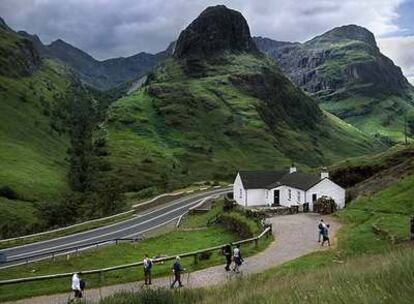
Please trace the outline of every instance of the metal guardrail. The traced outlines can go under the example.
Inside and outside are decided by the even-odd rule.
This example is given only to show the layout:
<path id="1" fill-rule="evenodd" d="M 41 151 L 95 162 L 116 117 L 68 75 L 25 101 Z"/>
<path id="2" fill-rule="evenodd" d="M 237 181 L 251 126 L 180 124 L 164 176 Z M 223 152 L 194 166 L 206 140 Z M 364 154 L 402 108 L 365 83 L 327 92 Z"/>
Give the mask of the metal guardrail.
<path id="1" fill-rule="evenodd" d="M 58 250 L 45 252 L 32 255 L 20 258 L 9 260 L 7 260 L 7 254 L 5 259 L 0 261 L 0 265 L 5 265 L 11 263 L 22 261 L 26 261 L 27 264 L 31 260 L 37 259 L 41 257 L 46 257 L 50 256 L 53 260 L 57 254 L 66 253 L 70 254 L 74 252 L 77 253 L 81 250 L 86 248 L 97 247 L 100 245 L 108 243 L 114 243 L 118 244 L 118 242 L 125 241 L 129 241 L 134 242 L 142 240 L 142 237 L 138 237 L 136 238 L 124 238 L 110 239 L 97 242 L 87 243 L 87 244 L 63 248 Z"/>
<path id="2" fill-rule="evenodd" d="M 4 280 L 0 281 L 0 286 L 20 283 L 37 281 L 70 277 L 72 276 L 74 272 L 64 273 L 31 277 L 20 278 L 14 279 Z M 136 263 L 125 264 L 117 266 L 100 269 L 80 271 L 77 273 L 84 275 L 94 274 L 98 274 L 102 275 L 104 273 L 123 269 L 136 267 L 143 266 L 143 262 L 134 262 Z M 223 244 L 216 246 L 207 248 L 191 252 L 184 253 L 178 255 L 183 258 L 186 257 L 194 256 L 194 262 L 197 263 L 198 261 L 198 256 L 202 253 L 208 252 L 215 251 L 220 249 L 227 244 Z M 244 244 L 254 242 L 256 247 L 258 245 L 258 241 L 265 235 L 269 236 L 272 231 L 272 226 L 265 228 L 261 234 L 255 237 L 231 243 L 233 245 Z M 170 256 L 158 258 L 153 260 L 154 263 L 162 262 L 172 260 L 174 260 L 176 256 Z"/>

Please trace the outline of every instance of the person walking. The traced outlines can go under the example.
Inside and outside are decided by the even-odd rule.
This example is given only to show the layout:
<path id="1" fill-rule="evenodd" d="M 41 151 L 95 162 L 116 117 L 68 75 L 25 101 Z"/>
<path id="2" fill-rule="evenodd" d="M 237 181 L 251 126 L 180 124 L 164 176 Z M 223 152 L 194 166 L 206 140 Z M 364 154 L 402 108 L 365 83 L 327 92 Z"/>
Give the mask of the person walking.
<path id="1" fill-rule="evenodd" d="M 326 224 L 325 224 L 323 219 L 321 219 L 318 226 L 319 232 L 318 238 L 318 242 L 321 242 L 321 238 L 322 240 L 323 238 L 324 229 L 326 228 Z"/>
<path id="2" fill-rule="evenodd" d="M 330 225 L 328 223 L 328 226 L 327 224 L 323 230 L 323 240 L 321 244 L 321 246 L 324 246 L 325 242 L 329 243 L 328 244 L 329 247 L 330 245 L 329 232 Z"/>
<path id="3" fill-rule="evenodd" d="M 145 281 L 145 285 L 151 285 L 151 274 L 153 263 L 151 259 L 149 258 L 147 254 L 145 254 L 143 262 L 144 272 Z"/>
<path id="4" fill-rule="evenodd" d="M 181 274 L 185 269 L 182 268 L 180 261 L 180 257 L 178 256 L 177 256 L 173 265 L 172 270 L 174 274 L 174 280 L 170 287 L 173 288 L 174 288 L 175 283 L 178 282 L 179 286 L 179 287 L 183 287 L 183 285 L 181 281 Z"/>
<path id="5" fill-rule="evenodd" d="M 227 244 L 227 245 L 223 247 L 222 252 L 226 259 L 226 264 L 225 269 L 226 271 L 230 271 L 230 266 L 232 262 L 232 251 L 231 244 Z"/>
<path id="6" fill-rule="evenodd" d="M 82 299 L 83 295 L 83 292 L 82 294 L 83 289 L 81 285 L 81 280 L 79 277 L 78 273 L 74 273 L 72 277 L 72 284 L 71 286 L 74 293 L 74 301 L 78 301 Z"/>
<path id="7" fill-rule="evenodd" d="M 233 255 L 234 264 L 233 271 L 237 273 L 239 273 L 240 272 L 239 267 L 242 265 L 243 261 L 243 260 L 240 249 L 240 245 L 239 244 L 234 248 Z"/>

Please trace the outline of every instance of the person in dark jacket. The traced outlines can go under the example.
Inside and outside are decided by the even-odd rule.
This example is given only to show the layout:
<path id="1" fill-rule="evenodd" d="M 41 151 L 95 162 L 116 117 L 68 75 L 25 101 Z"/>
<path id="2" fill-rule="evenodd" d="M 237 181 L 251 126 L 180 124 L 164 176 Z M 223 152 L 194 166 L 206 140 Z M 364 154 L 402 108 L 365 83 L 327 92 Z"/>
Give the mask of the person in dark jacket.
<path id="1" fill-rule="evenodd" d="M 222 252 L 226 259 L 226 264 L 225 269 L 226 271 L 230 271 L 230 266 L 232 262 L 232 249 L 230 244 L 227 244 L 227 245 L 223 247 Z"/>
<path id="2" fill-rule="evenodd" d="M 179 287 L 183 287 L 183 285 L 181 281 L 181 274 L 185 269 L 182 268 L 180 261 L 180 257 L 178 256 L 177 256 L 172 268 L 172 270 L 174 274 L 174 280 L 172 284 L 171 283 L 171 288 L 174 288 L 175 283 L 178 282 L 179 286 Z"/>
<path id="3" fill-rule="evenodd" d="M 328 246 L 330 246 L 329 231 L 330 226 L 328 223 L 325 228 L 324 226 L 323 233 L 323 240 L 321 244 L 321 246 L 325 246 L 324 245 L 326 241 L 328 244 Z"/>

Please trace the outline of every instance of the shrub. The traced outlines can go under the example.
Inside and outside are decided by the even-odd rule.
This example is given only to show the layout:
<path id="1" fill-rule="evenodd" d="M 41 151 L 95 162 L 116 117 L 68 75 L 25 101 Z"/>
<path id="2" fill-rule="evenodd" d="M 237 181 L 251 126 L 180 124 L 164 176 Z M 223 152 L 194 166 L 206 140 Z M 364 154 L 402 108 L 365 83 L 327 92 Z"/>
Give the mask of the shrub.
<path id="1" fill-rule="evenodd" d="M 0 196 L 2 196 L 6 198 L 11 200 L 15 200 L 18 199 L 18 195 L 11 187 L 7 186 L 3 186 L 1 187 L 0 188 Z"/>
<path id="2" fill-rule="evenodd" d="M 224 213 L 220 215 L 218 219 L 219 223 L 227 229 L 233 232 L 238 234 L 240 237 L 245 238 L 253 237 L 258 230 L 258 225 L 254 221 L 250 220 L 241 214 L 237 212 L 230 212 L 228 213 Z"/>
<path id="3" fill-rule="evenodd" d="M 232 199 L 230 199 L 226 196 L 224 199 L 223 210 L 224 212 L 228 212 L 233 210 L 236 206 L 236 202 Z"/>
<path id="4" fill-rule="evenodd" d="M 209 260 L 211 258 L 212 254 L 212 252 L 203 252 L 199 254 L 199 260 Z"/>

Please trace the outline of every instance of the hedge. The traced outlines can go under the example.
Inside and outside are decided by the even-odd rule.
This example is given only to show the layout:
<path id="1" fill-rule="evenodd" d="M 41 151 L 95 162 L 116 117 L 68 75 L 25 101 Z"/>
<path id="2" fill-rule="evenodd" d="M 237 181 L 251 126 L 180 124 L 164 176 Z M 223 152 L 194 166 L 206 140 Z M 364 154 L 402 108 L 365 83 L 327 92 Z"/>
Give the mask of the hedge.
<path id="1" fill-rule="evenodd" d="M 243 215 L 237 212 L 230 212 L 228 213 L 224 213 L 218 217 L 218 222 L 227 229 L 233 232 L 238 234 L 241 238 L 249 238 L 254 236 L 258 231 L 258 226 L 256 222 L 252 220 L 247 218 Z"/>

